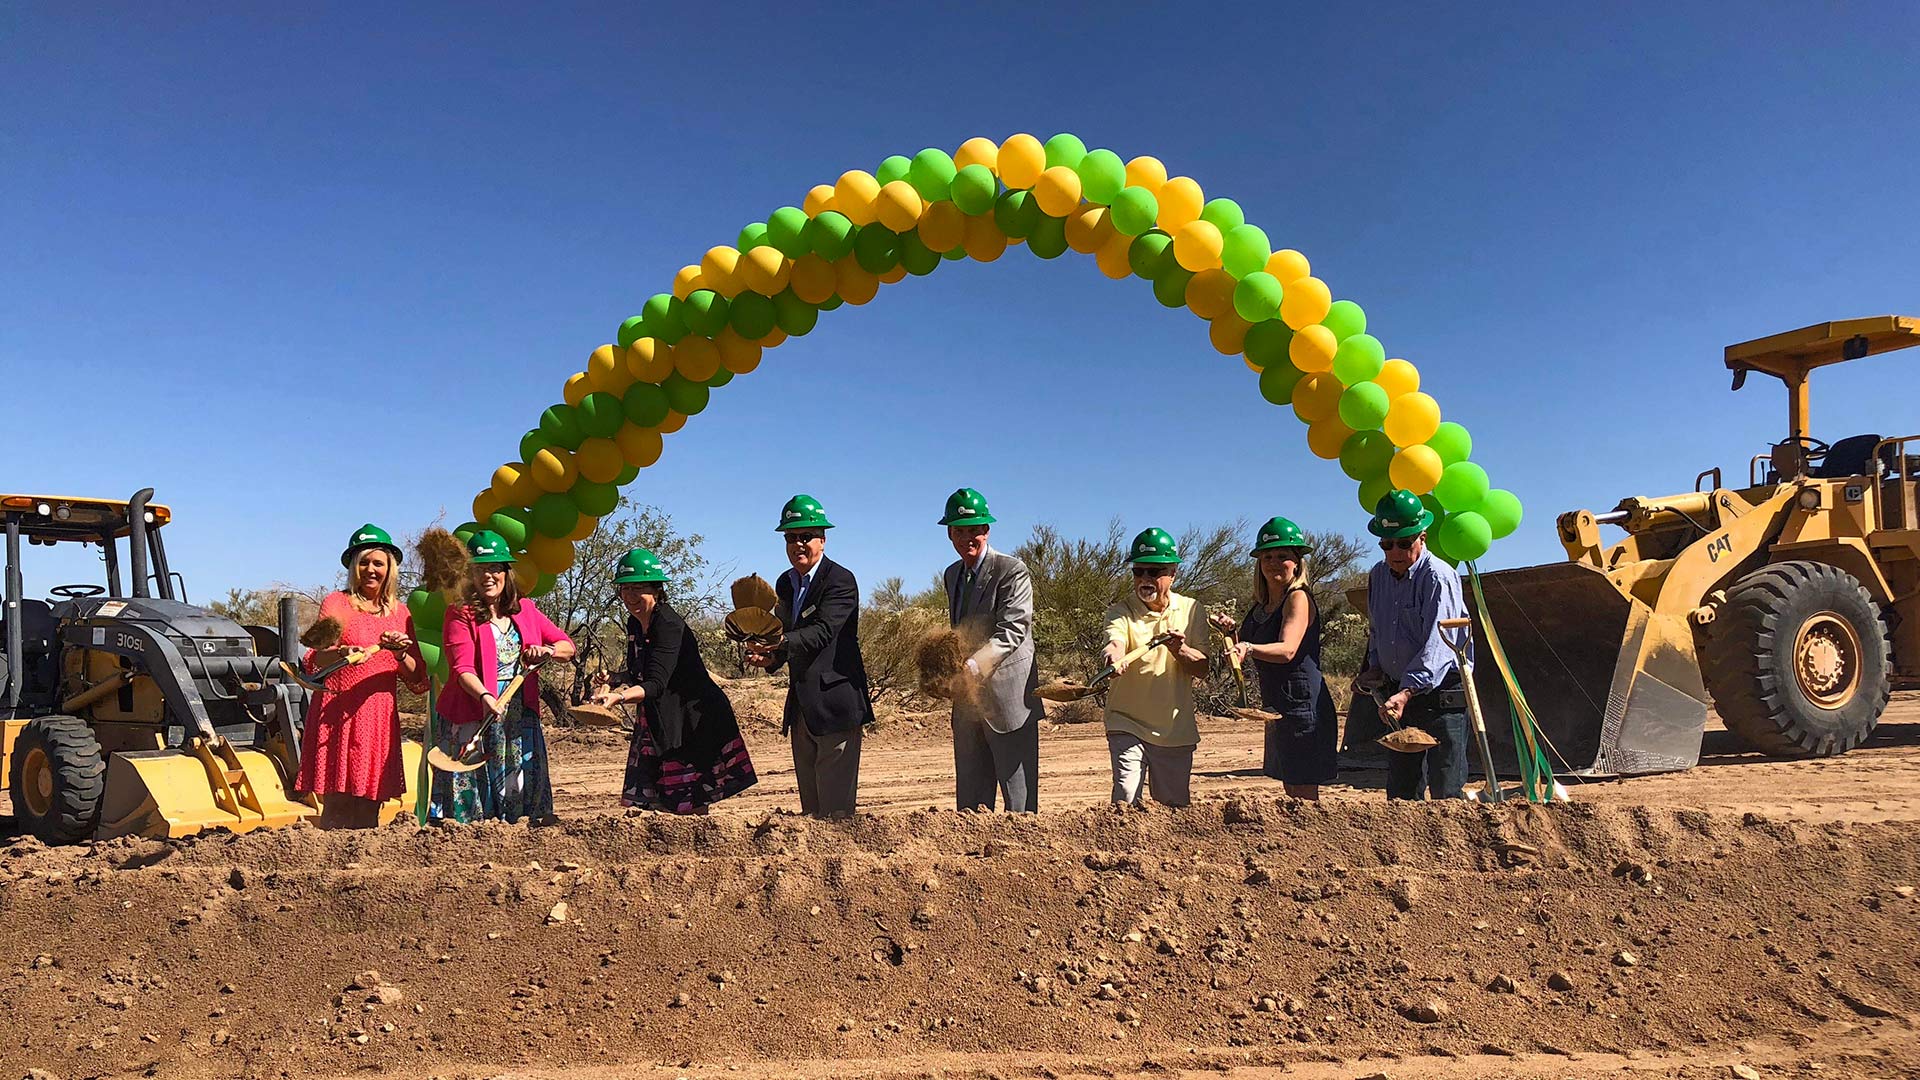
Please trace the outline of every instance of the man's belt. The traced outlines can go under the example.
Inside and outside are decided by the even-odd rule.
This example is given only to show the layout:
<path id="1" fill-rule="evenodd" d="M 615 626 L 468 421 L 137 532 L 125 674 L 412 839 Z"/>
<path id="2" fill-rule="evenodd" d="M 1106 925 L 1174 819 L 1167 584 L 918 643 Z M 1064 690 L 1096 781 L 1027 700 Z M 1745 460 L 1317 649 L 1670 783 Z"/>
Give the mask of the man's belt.
<path id="1" fill-rule="evenodd" d="M 1458 668 L 1453 668 L 1440 684 L 1426 691 L 1412 695 L 1409 702 L 1409 710 L 1417 709 L 1429 713 L 1454 712 L 1464 711 L 1467 707 L 1465 688 Z M 1398 691 L 1397 684 L 1390 683 L 1385 695 L 1390 696 Z"/>

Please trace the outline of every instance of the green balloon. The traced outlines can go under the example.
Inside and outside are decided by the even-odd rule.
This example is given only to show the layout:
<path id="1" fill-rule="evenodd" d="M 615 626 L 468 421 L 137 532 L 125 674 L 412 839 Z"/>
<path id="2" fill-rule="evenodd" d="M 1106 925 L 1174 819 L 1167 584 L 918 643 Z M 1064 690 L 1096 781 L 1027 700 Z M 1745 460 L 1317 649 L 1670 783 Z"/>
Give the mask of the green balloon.
<path id="1" fill-rule="evenodd" d="M 1088 202 L 1100 205 L 1110 205 L 1125 186 L 1125 165 L 1118 155 L 1108 149 L 1097 149 L 1086 153 L 1075 167 L 1081 179 L 1083 195 Z"/>
<path id="2" fill-rule="evenodd" d="M 845 300 L 837 294 L 831 296 L 826 300 L 815 306 L 817 310 L 823 313 L 835 310 L 844 305 Z"/>
<path id="3" fill-rule="evenodd" d="M 790 288 L 773 297 L 777 326 L 791 337 L 803 336 L 812 330 L 817 323 L 819 312 L 815 307 L 799 299 Z"/>
<path id="4" fill-rule="evenodd" d="M 633 315 L 623 320 L 617 332 L 616 339 L 619 345 L 623 348 L 631 346 L 633 342 L 646 335 L 646 321 L 644 315 Z"/>
<path id="5" fill-rule="evenodd" d="M 1222 250 L 1222 266 L 1232 277 L 1242 279 L 1257 272 L 1262 272 L 1272 252 L 1267 234 L 1255 225 L 1242 224 L 1225 231 Z"/>
<path id="6" fill-rule="evenodd" d="M 931 202 L 950 198 L 950 186 L 957 173 L 954 161 L 945 151 L 935 148 L 928 148 L 922 150 L 911 159 L 908 177 L 910 183 L 922 198 Z"/>
<path id="7" fill-rule="evenodd" d="M 437 643 L 442 636 L 445 613 L 448 607 L 448 599 L 443 592 L 418 589 L 409 595 L 408 606 L 416 624 L 416 640 L 429 640 Z"/>
<path id="8" fill-rule="evenodd" d="M 514 507 L 502 509 L 489 517 L 485 527 L 501 536 L 511 549 L 518 550 L 523 549 L 528 538 L 531 520 L 530 512 L 523 508 Z"/>
<path id="9" fill-rule="evenodd" d="M 1427 441 L 1427 445 L 1438 453 L 1444 465 L 1450 465 L 1466 460 L 1471 454 L 1473 440 L 1465 427 L 1452 421 L 1441 422 L 1433 436 Z"/>
<path id="10" fill-rule="evenodd" d="M 1171 238 L 1168 234 L 1155 230 L 1138 235 L 1130 244 L 1128 254 L 1130 268 L 1134 274 L 1148 280 L 1155 280 L 1170 265 L 1175 265 Z"/>
<path id="11" fill-rule="evenodd" d="M 854 241 L 854 227 L 850 219 L 836 211 L 825 211 L 811 219 L 805 227 L 804 232 L 808 247 L 813 253 L 830 262 L 844 257 L 852 248 Z"/>
<path id="12" fill-rule="evenodd" d="M 605 391 L 587 394 L 575 411 L 582 430 L 587 437 L 610 438 L 619 431 L 626 419 L 621 398 Z"/>
<path id="13" fill-rule="evenodd" d="M 1277 366 L 1292 367 L 1289 351 L 1294 332 L 1280 320 L 1270 319 L 1263 322 L 1256 322 L 1249 328 L 1243 343 L 1243 353 L 1259 367 L 1269 369 Z"/>
<path id="14" fill-rule="evenodd" d="M 1260 393 L 1269 403 L 1280 406 L 1290 406 L 1292 393 L 1303 374 L 1289 363 L 1278 363 L 1268 365 L 1262 369 L 1259 379 Z"/>
<path id="15" fill-rule="evenodd" d="M 1365 332 L 1367 323 L 1364 311 L 1359 305 L 1349 300 L 1337 300 L 1332 303 L 1326 316 L 1321 323 L 1334 333 L 1337 341 L 1342 341 L 1357 334 Z"/>
<path id="16" fill-rule="evenodd" d="M 636 381 L 626 392 L 623 401 L 623 408 L 628 420 L 638 426 L 650 428 L 664 421 L 670 408 L 666 395 L 659 385 Z"/>
<path id="17" fill-rule="evenodd" d="M 1471 562 L 1485 555 L 1493 539 L 1491 527 L 1486 518 L 1478 513 L 1470 510 L 1449 513 L 1439 529 L 1441 543 L 1447 553 L 1456 559 Z"/>
<path id="18" fill-rule="evenodd" d="M 420 636 L 424 629 L 424 625 L 417 617 L 415 621 L 416 644 L 422 660 L 433 679 L 441 683 L 445 683 L 447 673 L 441 644 L 429 641 Z M 435 629 L 436 634 L 443 633 L 443 624 Z"/>
<path id="19" fill-rule="evenodd" d="M 940 254 L 942 259 L 946 261 L 961 261 L 968 257 L 966 252 L 964 246 L 957 246 Z"/>
<path id="20" fill-rule="evenodd" d="M 452 530 L 452 535 L 464 544 L 473 535 L 481 530 L 481 526 L 478 522 L 468 521 Z"/>
<path id="21" fill-rule="evenodd" d="M 692 291 L 682 303 L 682 314 L 691 332 L 710 337 L 716 334 L 727 325 L 729 303 L 716 292 L 706 289 Z"/>
<path id="22" fill-rule="evenodd" d="M 568 496 L 581 514 L 595 518 L 601 518 L 612 512 L 617 507 L 619 497 L 618 486 L 613 482 L 601 483 L 582 478 L 575 483 Z M 664 406 L 664 394 L 661 400 Z"/>
<path id="23" fill-rule="evenodd" d="M 1511 491 L 1504 489 L 1491 489 L 1485 495 L 1476 509 L 1490 525 L 1492 539 L 1503 539 L 1516 531 L 1522 519 L 1523 511 L 1521 502 Z"/>
<path id="24" fill-rule="evenodd" d="M 1043 259 L 1053 259 L 1067 251 L 1067 242 L 1065 232 L 1065 219 L 1042 215 L 1028 239 L 1027 245 L 1034 255 Z"/>
<path id="25" fill-rule="evenodd" d="M 1347 388 L 1342 394 L 1339 402 L 1338 413 L 1343 424 L 1356 431 L 1378 428 L 1385 418 L 1390 404 L 1386 389 L 1373 382 L 1359 382 Z"/>
<path id="26" fill-rule="evenodd" d="M 898 242 L 899 262 L 913 276 L 924 276 L 932 272 L 938 265 L 941 260 L 940 255 L 928 248 L 920 238 L 917 229 L 900 234 Z"/>
<path id="27" fill-rule="evenodd" d="M 554 445 L 551 439 L 542 431 L 536 428 L 525 433 L 519 443 L 520 457 L 521 462 L 531 462 L 538 451 Z"/>
<path id="28" fill-rule="evenodd" d="M 1240 317 L 1250 323 L 1257 324 L 1272 320 L 1279 310 L 1284 294 L 1282 284 L 1272 275 L 1262 270 L 1248 274 L 1237 282 L 1233 294 L 1233 303 L 1235 311 Z"/>
<path id="29" fill-rule="evenodd" d="M 766 233 L 767 242 L 790 258 L 799 258 L 810 250 L 806 234 L 806 228 L 809 220 L 803 210 L 790 206 L 783 206 L 769 216 Z"/>
<path id="30" fill-rule="evenodd" d="M 570 450 L 576 450 L 587 436 L 573 407 L 557 403 L 543 412 L 540 421 L 540 431 L 548 440 L 551 445 Z"/>
<path id="31" fill-rule="evenodd" d="M 1379 502 L 1395 489 L 1393 483 L 1384 472 L 1361 481 L 1358 490 L 1358 500 L 1362 508 L 1368 515 L 1372 515 L 1378 507 Z"/>
<path id="32" fill-rule="evenodd" d="M 623 487 L 631 483 L 639 474 L 639 467 L 629 464 L 624 467 L 612 483 L 617 487 Z"/>
<path id="33" fill-rule="evenodd" d="M 1396 449 L 1391 440 L 1382 430 L 1355 430 L 1343 444 L 1339 457 L 1341 468 L 1351 479 L 1362 481 L 1387 474 Z"/>
<path id="34" fill-rule="evenodd" d="M 1455 513 L 1477 509 L 1490 491 L 1488 475 L 1482 467 L 1470 461 L 1460 461 L 1445 467 L 1433 490 L 1435 497 L 1448 512 Z"/>
<path id="35" fill-rule="evenodd" d="M 715 374 L 706 380 L 704 385 L 711 389 L 716 389 L 727 385 L 734 377 L 734 373 L 722 367 L 717 369 Z"/>
<path id="36" fill-rule="evenodd" d="M 766 223 L 755 222 L 743 227 L 738 235 L 736 247 L 739 251 L 743 252 L 768 243 L 768 234 L 769 228 Z"/>
<path id="37" fill-rule="evenodd" d="M 1371 380 L 1377 376 L 1384 365 L 1385 353 L 1381 343 L 1370 335 L 1360 333 L 1347 338 L 1339 343 L 1335 355 L 1332 369 L 1342 384 L 1350 386 Z"/>
<path id="38" fill-rule="evenodd" d="M 995 176 L 987 166 L 976 162 L 958 170 L 949 186 L 950 199 L 964 214 L 979 215 L 993 210 L 999 189 Z"/>
<path id="39" fill-rule="evenodd" d="M 572 532 L 579 522 L 580 511 L 566 494 L 549 492 L 540 496 L 530 509 L 533 528 L 537 533 L 551 538 L 562 539 Z"/>
<path id="40" fill-rule="evenodd" d="M 876 222 L 860 229 L 854 244 L 853 254 L 858 265 L 868 272 L 877 275 L 887 271 L 898 265 L 900 236 Z"/>
<path id="41" fill-rule="evenodd" d="M 875 171 L 875 177 L 881 186 L 893 181 L 908 179 L 911 171 L 911 159 L 901 155 L 893 155 L 884 159 Z"/>
<path id="42" fill-rule="evenodd" d="M 1161 269 L 1159 276 L 1153 279 L 1152 291 L 1156 299 L 1165 307 L 1176 309 L 1184 307 L 1186 302 L 1185 293 L 1187 283 L 1194 277 L 1193 273 L 1174 263 Z"/>
<path id="43" fill-rule="evenodd" d="M 706 407 L 709 399 L 709 388 L 701 383 L 692 381 L 676 372 L 669 376 L 662 386 L 669 403 L 674 410 L 686 416 L 696 415 Z"/>
<path id="44" fill-rule="evenodd" d="M 1224 234 L 1245 223 L 1245 216 L 1240 206 L 1234 200 L 1226 198 L 1213 198 L 1204 203 L 1200 219 L 1215 225 Z"/>
<path id="45" fill-rule="evenodd" d="M 644 336 L 650 336 L 669 345 L 675 343 L 686 335 L 687 328 L 682 315 L 680 301 L 667 292 L 652 295 L 644 304 L 642 314 L 646 321 Z"/>
<path id="46" fill-rule="evenodd" d="M 1140 236 L 1153 229 L 1158 213 L 1157 197 L 1142 187 L 1125 187 L 1116 194 L 1110 205 L 1111 219 L 1116 230 L 1128 236 Z"/>
<path id="47" fill-rule="evenodd" d="M 535 584 L 529 591 L 529 596 L 535 598 L 543 597 L 552 590 L 557 583 L 557 575 L 543 573 L 538 576 Z"/>
<path id="48" fill-rule="evenodd" d="M 777 316 L 774 300 L 756 292 L 746 291 L 737 295 L 728 312 L 728 324 L 742 337 L 751 341 L 758 341 L 772 331 L 776 324 Z"/>
<path id="49" fill-rule="evenodd" d="M 996 198 L 994 208 L 995 224 L 1011 239 L 1025 239 L 1030 236 L 1042 216 L 1037 203 L 1027 190 L 1005 191 Z"/>
<path id="50" fill-rule="evenodd" d="M 1072 134 L 1060 133 L 1049 138 L 1044 144 L 1045 164 L 1048 168 L 1060 166 L 1075 170 L 1088 154 L 1084 142 Z"/>

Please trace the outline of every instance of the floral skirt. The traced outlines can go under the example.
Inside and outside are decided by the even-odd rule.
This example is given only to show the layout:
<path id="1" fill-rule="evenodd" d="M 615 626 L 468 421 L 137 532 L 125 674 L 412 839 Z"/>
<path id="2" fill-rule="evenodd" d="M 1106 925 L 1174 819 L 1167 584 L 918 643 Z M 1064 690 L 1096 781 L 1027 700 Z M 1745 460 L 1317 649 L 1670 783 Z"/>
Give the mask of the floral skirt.
<path id="1" fill-rule="evenodd" d="M 700 748 L 685 746 L 666 754 L 659 750 L 644 719 L 634 728 L 621 799 L 623 806 L 687 815 L 740 792 L 758 782 L 747 748 L 737 731 L 711 754 L 702 753 Z"/>
<path id="2" fill-rule="evenodd" d="M 459 774 L 434 769 L 428 814 L 430 820 L 461 822 L 495 819 L 516 822 L 526 818 L 538 823 L 552 817 L 552 792 L 544 732 L 536 711 L 527 710 L 517 694 L 504 717 L 489 726 L 482 741 L 486 761 L 481 768 Z M 458 757 L 475 730 L 475 724 L 449 725 L 439 721 L 436 744 L 451 756 Z"/>

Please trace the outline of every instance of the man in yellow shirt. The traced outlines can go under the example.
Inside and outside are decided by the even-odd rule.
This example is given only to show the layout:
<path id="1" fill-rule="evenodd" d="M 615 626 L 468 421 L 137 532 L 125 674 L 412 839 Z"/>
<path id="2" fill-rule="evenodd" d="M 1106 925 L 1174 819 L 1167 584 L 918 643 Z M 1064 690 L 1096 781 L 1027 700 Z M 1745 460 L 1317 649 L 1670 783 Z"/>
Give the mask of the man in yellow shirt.
<path id="1" fill-rule="evenodd" d="M 1130 544 L 1131 592 L 1108 610 L 1106 661 L 1115 668 L 1127 654 L 1161 635 L 1169 636 L 1165 643 L 1117 672 L 1109 683 L 1104 717 L 1113 771 L 1112 802 L 1141 803 L 1144 778 L 1154 800 L 1168 806 L 1188 805 L 1193 755 L 1198 741 L 1192 680 L 1208 673 L 1208 655 L 1198 647 L 1208 641 L 1205 613 L 1192 598 L 1173 593 L 1172 586 L 1180 559 L 1174 539 L 1161 528 L 1148 528 Z"/>

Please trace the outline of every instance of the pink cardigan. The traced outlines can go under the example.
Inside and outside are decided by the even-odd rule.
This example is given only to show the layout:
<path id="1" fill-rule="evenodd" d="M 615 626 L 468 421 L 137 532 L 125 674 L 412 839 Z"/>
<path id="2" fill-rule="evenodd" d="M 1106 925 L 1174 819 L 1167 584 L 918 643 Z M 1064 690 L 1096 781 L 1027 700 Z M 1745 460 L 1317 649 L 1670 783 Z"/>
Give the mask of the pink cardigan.
<path id="1" fill-rule="evenodd" d="M 457 604 L 448 608 L 443 627 L 443 647 L 449 670 L 449 685 L 436 701 L 441 718 L 451 724 L 477 723 L 486 716 L 483 704 L 458 685 L 461 672 L 475 673 L 485 687 L 493 688 L 498 686 L 498 664 L 492 632 L 488 624 L 472 622 L 465 605 Z M 528 599 L 521 599 L 519 612 L 511 618 L 521 637 L 522 646 L 570 643 L 570 639 Z M 537 669 L 528 671 L 522 684 L 521 697 L 526 708 L 537 710 L 539 685 Z"/>

